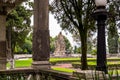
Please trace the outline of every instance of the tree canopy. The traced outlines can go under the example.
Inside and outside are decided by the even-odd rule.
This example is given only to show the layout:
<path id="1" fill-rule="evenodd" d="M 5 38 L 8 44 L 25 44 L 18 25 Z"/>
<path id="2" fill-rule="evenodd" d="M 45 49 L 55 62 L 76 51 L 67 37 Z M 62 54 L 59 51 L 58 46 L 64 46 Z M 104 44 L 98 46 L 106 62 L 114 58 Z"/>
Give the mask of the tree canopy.
<path id="1" fill-rule="evenodd" d="M 22 4 L 18 6 L 14 9 L 7 15 L 7 20 L 6 18 L 7 22 L 6 26 L 7 28 L 7 40 L 11 40 L 10 43 L 12 46 L 12 48 L 11 48 L 13 52 L 15 51 L 15 47 L 17 46 L 22 47 L 25 42 L 25 39 L 30 31 L 31 31 L 32 27 L 30 26 L 31 22 L 30 18 L 32 15 L 32 11 L 28 8 L 25 7 L 27 6 L 32 7 L 32 2 L 29 2 L 29 0 L 28 1 L 23 4 Z M 11 39 L 9 39 L 10 37 L 11 35 Z"/>
<path id="2" fill-rule="evenodd" d="M 53 0 L 53 3 L 52 1 L 50 9 L 52 13 L 53 13 L 55 17 L 61 25 L 62 29 L 66 29 L 70 31 L 72 33 L 76 34 L 80 36 L 81 44 L 81 49 L 82 55 L 81 59 L 82 69 L 87 69 L 87 60 L 86 56 L 87 52 L 87 41 L 88 31 L 94 29 L 94 22 L 90 17 L 95 5 L 94 5 L 92 0 L 83 0 L 85 1 L 81 0 Z"/>
<path id="3" fill-rule="evenodd" d="M 70 30 L 68 31 L 75 35 L 79 35 L 79 38 L 81 42 L 81 49 L 82 55 L 81 59 L 82 69 L 87 69 L 87 56 L 86 58 L 87 50 L 87 37 L 89 36 L 88 34 L 92 31 L 94 31 L 96 27 L 95 26 L 95 22 L 91 17 L 91 15 L 96 8 L 95 7 L 94 0 L 53 0 L 53 2 L 51 2 L 50 6 L 50 10 L 54 15 L 60 25 L 61 25 L 62 29 L 66 30 Z M 120 9 L 118 5 L 116 5 L 116 1 L 114 0 L 108 0 L 108 3 L 107 8 L 110 9 L 110 4 L 115 5 L 116 8 L 115 9 L 117 15 L 115 15 L 110 11 L 108 10 L 111 16 L 113 16 L 114 19 L 115 17 L 115 20 L 119 20 L 119 11 L 120 13 L 119 9 Z"/>
<path id="4" fill-rule="evenodd" d="M 120 8 L 119 10 L 120 6 L 118 5 L 118 1 L 117 0 L 115 1 L 109 0 L 109 4 L 107 5 L 110 7 L 107 8 L 109 12 L 110 16 L 109 14 L 108 24 L 108 28 L 107 26 L 108 32 L 108 40 L 107 38 L 108 42 L 108 45 L 109 53 L 118 53 L 118 37 L 119 39 L 118 32 L 119 26 L 118 26 L 120 19 Z"/>

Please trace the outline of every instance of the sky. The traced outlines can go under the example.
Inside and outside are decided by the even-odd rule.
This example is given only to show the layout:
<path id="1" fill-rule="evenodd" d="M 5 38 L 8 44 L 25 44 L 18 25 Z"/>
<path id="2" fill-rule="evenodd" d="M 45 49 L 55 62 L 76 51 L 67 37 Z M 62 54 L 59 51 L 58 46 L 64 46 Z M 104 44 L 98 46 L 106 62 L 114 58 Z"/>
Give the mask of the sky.
<path id="1" fill-rule="evenodd" d="M 51 14 L 49 14 L 49 24 L 50 36 L 54 37 L 58 35 L 60 31 L 61 32 L 62 31 L 59 24 L 57 24 L 57 20 L 55 20 L 53 15 Z"/>

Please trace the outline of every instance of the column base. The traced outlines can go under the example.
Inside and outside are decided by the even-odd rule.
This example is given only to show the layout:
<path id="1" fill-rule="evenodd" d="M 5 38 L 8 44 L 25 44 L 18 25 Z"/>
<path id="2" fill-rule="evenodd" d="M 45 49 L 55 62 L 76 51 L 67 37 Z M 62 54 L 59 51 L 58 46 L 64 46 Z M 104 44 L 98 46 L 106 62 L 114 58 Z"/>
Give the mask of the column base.
<path id="1" fill-rule="evenodd" d="M 37 69 L 50 69 L 50 65 L 49 61 L 34 61 L 32 64 L 32 68 Z"/>
<path id="2" fill-rule="evenodd" d="M 0 59 L 0 70 L 6 70 L 6 66 L 7 62 L 6 59 Z"/>

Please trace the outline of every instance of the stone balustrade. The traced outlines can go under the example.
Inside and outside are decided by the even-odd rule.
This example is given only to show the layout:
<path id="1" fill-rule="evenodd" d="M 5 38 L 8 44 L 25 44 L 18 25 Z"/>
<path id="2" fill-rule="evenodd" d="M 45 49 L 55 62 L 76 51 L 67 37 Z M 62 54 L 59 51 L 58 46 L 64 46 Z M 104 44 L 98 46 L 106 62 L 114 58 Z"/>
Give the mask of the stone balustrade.
<path id="1" fill-rule="evenodd" d="M 28 69 L 18 69 L 8 70 L 0 71 L 0 80 L 77 80 L 71 75 L 73 74 L 58 72 L 59 71 L 54 71 L 50 69 L 34 69 L 30 68 Z"/>

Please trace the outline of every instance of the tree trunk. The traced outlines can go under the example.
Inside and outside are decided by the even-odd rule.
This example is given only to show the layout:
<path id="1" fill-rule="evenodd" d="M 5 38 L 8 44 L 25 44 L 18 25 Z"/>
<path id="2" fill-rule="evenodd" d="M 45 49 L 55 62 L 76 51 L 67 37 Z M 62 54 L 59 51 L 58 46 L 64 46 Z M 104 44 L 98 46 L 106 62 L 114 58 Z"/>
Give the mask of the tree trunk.
<path id="1" fill-rule="evenodd" d="M 81 60 L 81 69 L 84 70 L 88 69 L 87 60 L 87 32 L 82 31 L 80 34 L 81 42 L 81 53 L 82 51 Z"/>
<path id="2" fill-rule="evenodd" d="M 10 64 L 10 69 L 13 69 L 14 67 L 14 54 L 12 53 L 11 40 L 12 27 L 8 27 L 7 30 L 7 59 Z"/>

